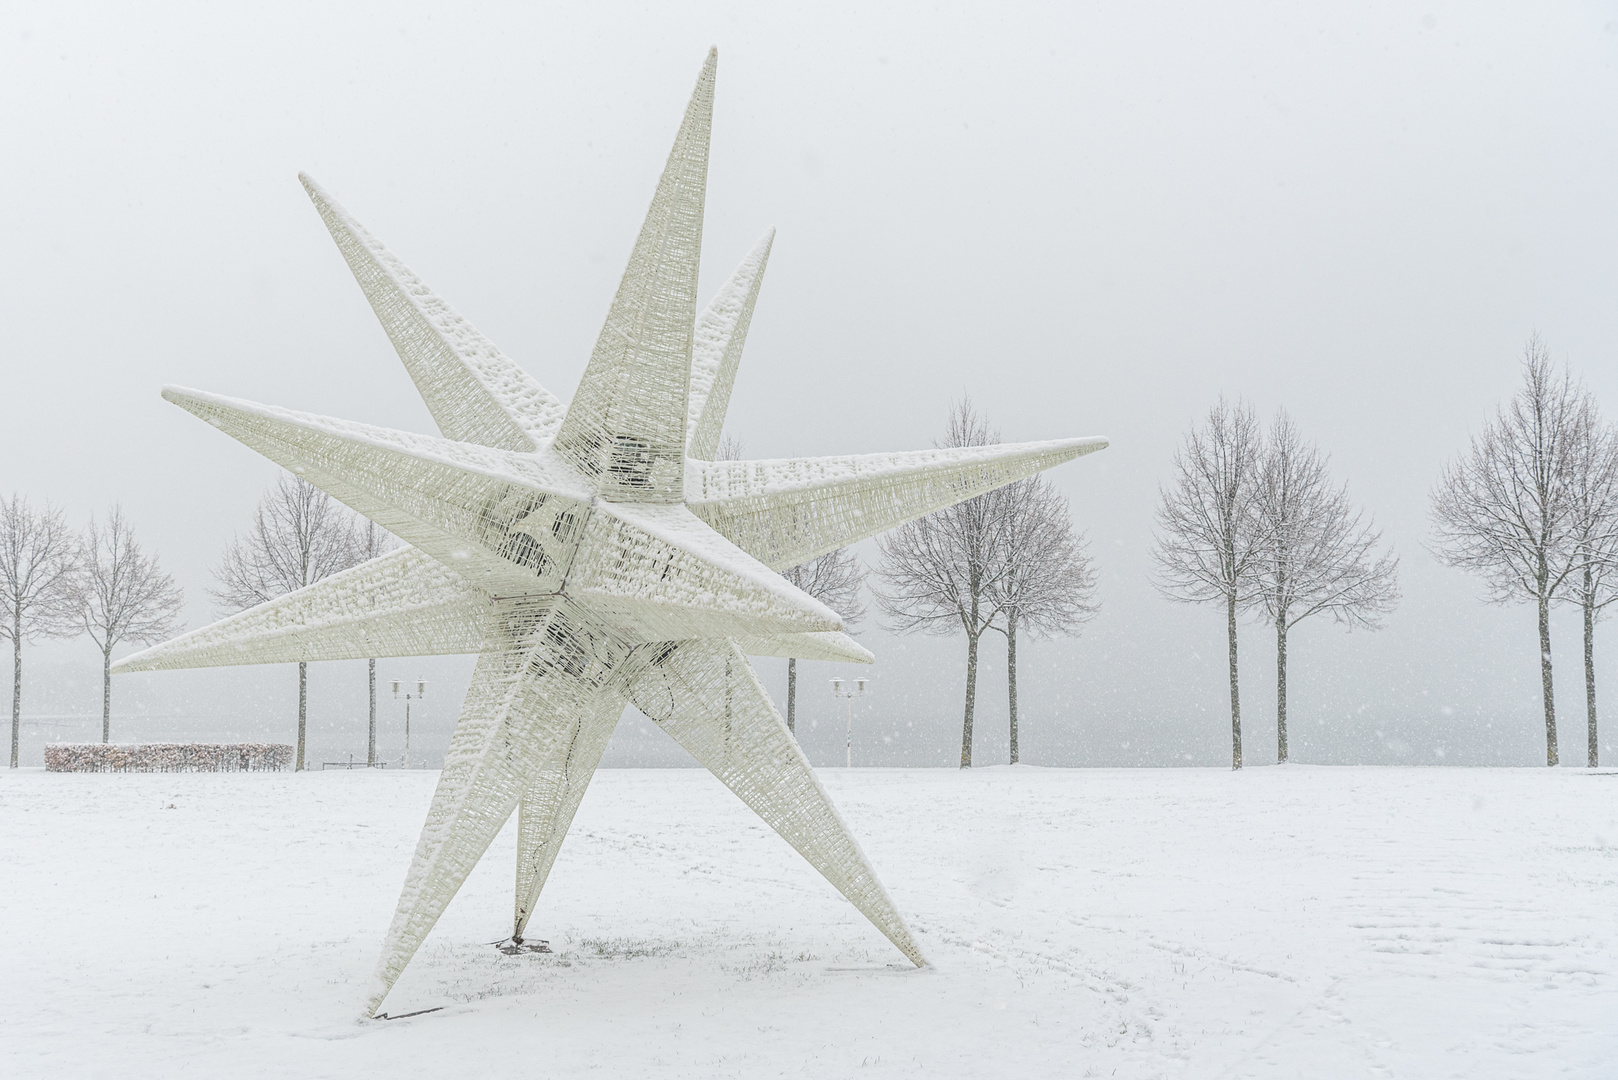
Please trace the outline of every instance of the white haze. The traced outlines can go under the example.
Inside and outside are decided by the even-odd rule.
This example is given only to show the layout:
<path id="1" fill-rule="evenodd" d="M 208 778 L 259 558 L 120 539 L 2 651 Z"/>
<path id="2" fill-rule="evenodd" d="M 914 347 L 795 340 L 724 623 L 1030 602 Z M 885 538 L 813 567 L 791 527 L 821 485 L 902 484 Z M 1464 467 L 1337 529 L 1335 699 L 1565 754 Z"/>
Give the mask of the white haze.
<path id="1" fill-rule="evenodd" d="M 306 169 L 467 317 L 565 399 L 580 376 L 707 46 L 721 49 L 702 286 L 705 299 L 768 225 L 780 229 L 727 428 L 753 457 L 926 447 L 955 397 L 969 392 L 1009 439 L 1107 434 L 1111 449 L 1053 471 L 1099 561 L 1104 611 L 1082 637 L 1023 648 L 1024 759 L 1035 763 L 1216 764 L 1229 758 L 1222 619 L 1158 599 L 1148 582 L 1153 503 L 1177 439 L 1221 393 L 1289 409 L 1400 551 L 1404 602 L 1379 634 L 1308 625 L 1293 638 L 1293 757 L 1316 762 L 1533 763 L 1543 755 L 1532 611 L 1483 605 L 1480 587 L 1427 553 L 1426 499 L 1438 469 L 1514 385 L 1521 343 L 1535 328 L 1618 415 L 1618 5 L 1124 5 L 1099 13 L 1067 5 L 446 5 L 81 5 L 10 4 L 0 40 L 6 382 L 0 400 L 0 488 L 61 505 L 78 524 L 116 500 L 187 590 L 189 626 L 210 621 L 209 571 L 274 474 L 274 466 L 158 398 L 164 382 L 424 432 L 433 425 L 295 178 Z M 962 640 L 895 638 L 869 625 L 861 637 L 881 658 L 857 715 L 856 762 L 948 765 L 958 754 Z M 292 737 L 297 675 L 291 667 L 127 676 L 116 683 L 114 738 Z M 95 737 L 100 658 L 83 640 L 27 650 L 24 762 L 48 739 Z M 315 664 L 310 680 L 314 761 L 364 753 L 364 664 Z M 383 678 L 433 679 L 415 748 L 436 763 L 470 669 L 468 660 L 382 661 Z M 1242 636 L 1249 762 L 1273 753 L 1273 650 L 1260 627 Z M 842 759 L 842 728 L 826 684 L 834 667 L 803 665 L 802 738 L 817 763 Z M 1562 612 L 1554 627 L 1564 754 L 1583 746 L 1578 622 Z M 980 693 L 978 760 L 1005 760 L 1003 648 L 988 647 Z M 627 721 L 607 763 L 679 763 L 683 756 L 642 721 Z M 1611 757 L 1618 746 L 1618 633 L 1604 625 L 1597 640 Z M 399 710 L 383 694 L 384 750 L 397 756 Z M 759 662 L 771 689 L 784 692 L 784 661 Z"/>

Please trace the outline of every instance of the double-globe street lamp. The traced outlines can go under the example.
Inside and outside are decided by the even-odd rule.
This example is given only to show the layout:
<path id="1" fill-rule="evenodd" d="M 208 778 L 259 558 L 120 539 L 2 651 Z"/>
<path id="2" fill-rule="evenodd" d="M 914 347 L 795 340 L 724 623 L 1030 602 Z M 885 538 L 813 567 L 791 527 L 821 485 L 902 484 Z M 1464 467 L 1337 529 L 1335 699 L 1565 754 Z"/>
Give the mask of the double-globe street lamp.
<path id="1" fill-rule="evenodd" d="M 851 768 L 852 764 L 851 742 L 852 738 L 852 702 L 855 697 L 862 696 L 866 689 L 867 677 L 860 677 L 855 680 L 855 685 L 846 690 L 844 688 L 844 680 L 839 677 L 832 680 L 834 696 L 845 700 L 846 727 L 846 765 Z"/>
<path id="2" fill-rule="evenodd" d="M 413 694 L 407 690 L 401 694 L 401 680 L 394 679 L 392 683 L 393 695 L 396 700 L 404 699 L 406 706 L 405 713 L 404 748 L 402 768 L 408 769 L 409 761 L 410 729 L 410 705 L 413 700 L 419 700 L 425 696 L 426 690 L 426 681 L 422 679 L 416 680 L 416 689 Z"/>

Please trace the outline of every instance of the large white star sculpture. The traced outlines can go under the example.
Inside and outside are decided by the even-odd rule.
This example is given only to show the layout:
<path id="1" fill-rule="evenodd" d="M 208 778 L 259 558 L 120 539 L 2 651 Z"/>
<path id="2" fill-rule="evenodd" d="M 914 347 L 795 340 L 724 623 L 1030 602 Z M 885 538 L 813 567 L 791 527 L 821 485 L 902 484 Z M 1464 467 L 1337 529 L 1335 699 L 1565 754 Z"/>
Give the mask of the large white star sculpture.
<path id="1" fill-rule="evenodd" d="M 766 234 L 699 317 L 696 296 L 716 55 L 710 52 L 579 389 L 567 408 L 479 334 L 307 177 L 302 181 L 439 426 L 440 439 L 168 387 L 163 396 L 321 488 L 407 542 L 403 549 L 120 661 L 115 672 L 236 664 L 468 653 L 480 655 L 380 959 L 367 1016 L 375 1011 L 468 874 L 515 809 L 519 820 L 513 939 L 519 943 L 574 814 L 626 703 L 633 702 L 776 830 L 918 966 L 926 960 L 747 661 L 751 655 L 871 662 L 872 654 L 842 633 L 840 615 L 789 584 L 777 572 L 1106 445 L 1103 438 L 804 459 L 713 461 L 773 233 Z"/>

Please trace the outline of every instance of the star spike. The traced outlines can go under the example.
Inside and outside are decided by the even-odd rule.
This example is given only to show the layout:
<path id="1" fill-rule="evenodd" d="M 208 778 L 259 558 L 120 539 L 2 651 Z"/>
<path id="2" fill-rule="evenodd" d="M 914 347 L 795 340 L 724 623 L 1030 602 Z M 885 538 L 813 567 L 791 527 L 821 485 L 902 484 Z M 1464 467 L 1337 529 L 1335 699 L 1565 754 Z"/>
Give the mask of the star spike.
<path id="1" fill-rule="evenodd" d="M 927 962 L 861 849 L 836 810 L 751 667 L 733 641 L 685 642 L 658 663 L 650 664 L 631 684 L 631 701 L 717 777 L 792 846 L 919 968 Z"/>
<path id="2" fill-rule="evenodd" d="M 521 636 L 512 636 L 506 649 L 485 651 L 479 658 L 393 919 L 386 936 L 366 1014 L 373 1016 L 403 969 L 518 804 L 533 778 L 551 762 L 563 757 L 573 737 L 572 725 L 555 723 L 555 718 L 590 714 L 602 693 L 620 693 L 632 649 L 575 605 L 555 604 Z M 509 626 L 519 613 L 511 611 L 500 623 Z"/>
<path id="3" fill-rule="evenodd" d="M 1107 446 L 1106 438 L 1095 437 L 1014 444 L 1000 444 L 894 453 L 751 461 L 690 461 L 687 504 L 691 511 L 722 535 L 773 569 L 783 570 L 829 552 Z"/>
<path id="4" fill-rule="evenodd" d="M 483 616 L 490 605 L 488 596 L 418 549 L 405 547 L 204 627 L 125 657 L 112 666 L 113 674 L 226 665 L 475 653 L 499 643 L 489 637 Z"/>
<path id="5" fill-rule="evenodd" d="M 762 636 L 738 636 L 733 639 L 746 656 L 755 656 L 869 664 L 875 663 L 875 655 L 844 632 L 820 632 Z"/>
<path id="6" fill-rule="evenodd" d="M 688 457 L 707 460 L 715 457 L 753 311 L 776 231 L 772 228 L 760 239 L 700 316 L 695 327 L 689 400 Z"/>
<path id="7" fill-rule="evenodd" d="M 717 51 L 709 52 L 627 267 L 583 377 L 557 435 L 554 449 L 597 482 L 601 497 L 612 501 L 677 503 L 682 499 L 690 374 L 714 84 Z"/>
<path id="8" fill-rule="evenodd" d="M 601 503 L 594 506 L 565 584 L 566 594 L 584 604 L 627 638 L 636 641 L 665 641 L 699 637 L 724 637 L 841 630 L 842 617 L 712 531 L 681 506 Z"/>
<path id="9" fill-rule="evenodd" d="M 298 176 L 445 438 L 516 451 L 531 451 L 552 439 L 565 411 L 560 401 L 506 356 L 407 268 L 307 174 Z"/>
<path id="10" fill-rule="evenodd" d="M 338 420 L 169 386 L 163 396 L 300 476 L 494 595 L 515 595 L 556 591 L 565 569 L 553 560 L 526 557 L 533 547 L 525 542 L 514 549 L 517 512 L 543 500 L 552 518 L 561 513 L 575 528 L 593 494 L 566 469 L 548 466 L 546 458 Z"/>
<path id="11" fill-rule="evenodd" d="M 536 906 L 539 896 L 589 784 L 628 701 L 628 692 L 618 683 L 605 690 L 573 724 L 571 737 L 565 745 L 559 744 L 545 764 L 530 772 L 519 807 L 515 895 L 512 938 L 520 941 Z"/>

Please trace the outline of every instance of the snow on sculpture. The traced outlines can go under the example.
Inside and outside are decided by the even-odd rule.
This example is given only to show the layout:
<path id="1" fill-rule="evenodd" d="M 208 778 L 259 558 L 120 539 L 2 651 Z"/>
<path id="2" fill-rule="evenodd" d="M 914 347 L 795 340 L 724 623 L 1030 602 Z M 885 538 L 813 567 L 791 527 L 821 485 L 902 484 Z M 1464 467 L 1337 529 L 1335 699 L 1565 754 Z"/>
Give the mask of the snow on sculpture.
<path id="1" fill-rule="evenodd" d="M 163 396 L 333 495 L 404 540 L 407 547 L 120 661 L 117 672 L 234 664 L 460 653 L 480 656 L 383 950 L 367 1015 L 373 1014 L 469 872 L 515 810 L 520 824 L 512 940 L 520 944 L 542 887 L 615 725 L 631 701 L 760 815 L 918 966 L 926 961 L 747 661 L 748 654 L 868 662 L 874 657 L 842 632 L 840 616 L 789 584 L 778 571 L 1107 445 L 1099 438 L 898 453 L 764 461 L 712 461 L 773 234 L 764 237 L 699 317 L 696 296 L 716 54 L 709 53 L 640 234 L 577 393 L 566 407 L 471 327 L 306 176 L 302 181 L 443 434 L 423 436 L 170 387 Z"/>

